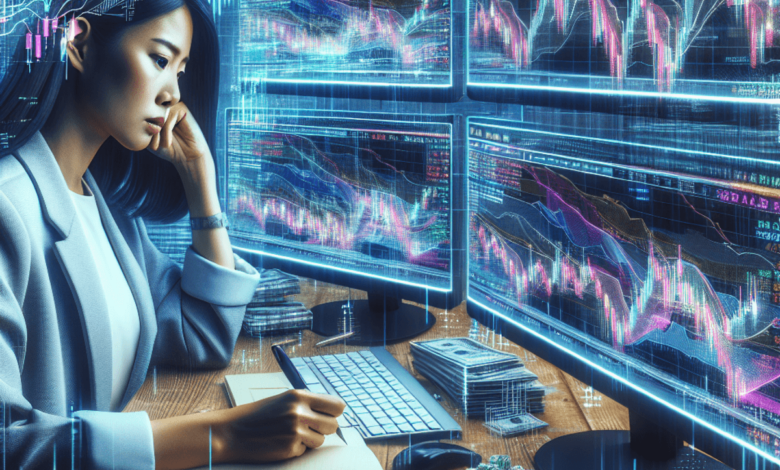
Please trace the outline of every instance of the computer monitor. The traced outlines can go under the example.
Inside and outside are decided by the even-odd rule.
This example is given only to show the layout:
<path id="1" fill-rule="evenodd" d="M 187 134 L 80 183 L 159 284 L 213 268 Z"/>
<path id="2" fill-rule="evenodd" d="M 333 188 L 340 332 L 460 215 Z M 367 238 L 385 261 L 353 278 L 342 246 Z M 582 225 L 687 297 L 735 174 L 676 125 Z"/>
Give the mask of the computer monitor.
<path id="1" fill-rule="evenodd" d="M 780 49 L 774 35 L 779 13 L 771 2 L 728 1 L 724 2 L 643 0 L 468 0 L 468 38 L 469 94 L 486 92 L 497 87 L 506 90 L 549 90 L 611 95 L 661 96 L 728 101 L 757 102 L 780 99 L 779 65 Z"/>
<path id="2" fill-rule="evenodd" d="M 776 155 L 779 134 L 776 110 L 766 108 L 752 128 L 736 125 L 657 120 L 551 110 L 525 111 L 522 122 L 472 118 L 468 122 L 469 249 L 468 313 L 629 408 L 633 453 L 628 451 L 629 434 L 614 431 L 570 436 L 537 452 L 537 467 L 546 470 L 554 453 L 557 468 L 592 469 L 584 448 L 598 451 L 598 468 L 637 468 L 630 463 L 643 449 L 656 457 L 673 457 L 683 439 L 737 469 L 776 468 L 780 461 L 780 166 Z M 579 449 L 578 463 L 565 466 L 566 449 Z M 722 468 L 711 462 L 710 466 L 673 468 Z"/>
<path id="3" fill-rule="evenodd" d="M 405 89 L 452 89 L 452 11 L 450 0 L 415 0 L 407 2 L 377 2 L 370 0 L 363 2 L 343 2 L 331 0 L 292 0 L 286 1 L 246 0 L 239 3 L 237 56 L 240 68 L 239 85 L 244 92 L 292 93 L 300 94 L 302 90 L 317 90 L 332 93 L 334 88 L 349 86 L 354 97 L 355 86 L 393 90 L 402 94 Z"/>
<path id="4" fill-rule="evenodd" d="M 427 310 L 400 302 L 402 298 L 445 308 L 458 303 L 455 275 L 461 263 L 453 249 L 453 139 L 451 118 L 444 116 L 422 117 L 387 117 L 357 113 L 326 113 L 311 111 L 279 111 L 235 108 L 226 110 L 227 213 L 231 224 L 231 242 L 237 250 L 256 256 L 261 267 L 278 267 L 287 272 L 368 291 L 368 301 L 330 303 L 314 307 L 313 331 L 328 336 L 351 330 L 356 333 L 349 341 L 355 344 L 385 344 L 412 337 L 430 328 L 436 320 Z"/>

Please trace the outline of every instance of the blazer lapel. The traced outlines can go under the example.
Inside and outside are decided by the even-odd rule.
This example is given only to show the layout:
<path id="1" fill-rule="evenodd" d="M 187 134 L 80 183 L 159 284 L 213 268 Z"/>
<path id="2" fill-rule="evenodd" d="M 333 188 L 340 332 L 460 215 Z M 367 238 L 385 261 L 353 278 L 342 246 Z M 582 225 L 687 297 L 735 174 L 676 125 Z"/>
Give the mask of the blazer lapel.
<path id="1" fill-rule="evenodd" d="M 69 195 L 65 180 L 52 152 L 42 135 L 38 132 L 14 154 L 29 174 L 39 196 L 44 219 L 55 228 L 63 239 L 54 243 L 54 250 L 72 292 L 79 311 L 86 347 L 91 386 L 96 410 L 108 410 L 113 380 L 112 371 L 112 353 L 111 332 L 106 301 L 100 284 L 98 272 L 83 229 L 76 221 L 76 209 Z"/>
<path id="2" fill-rule="evenodd" d="M 140 336 L 136 356 L 126 391 L 121 404 L 122 408 L 127 404 L 144 382 L 148 368 L 157 332 L 156 314 L 153 301 L 146 277 L 116 223 L 94 179 L 88 171 L 85 176 L 87 183 L 94 193 L 101 219 L 108 238 L 134 297 L 140 320 Z"/>

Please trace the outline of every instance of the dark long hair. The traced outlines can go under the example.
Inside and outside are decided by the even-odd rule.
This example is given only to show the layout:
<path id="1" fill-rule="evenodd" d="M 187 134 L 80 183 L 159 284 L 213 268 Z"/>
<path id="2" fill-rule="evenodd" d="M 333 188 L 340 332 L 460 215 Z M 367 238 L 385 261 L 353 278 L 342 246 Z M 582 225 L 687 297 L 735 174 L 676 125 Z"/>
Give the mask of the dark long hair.
<path id="1" fill-rule="evenodd" d="M 210 149 L 214 152 L 215 147 L 219 70 L 219 53 L 217 32 L 210 9 L 199 0 L 59 0 L 53 0 L 49 9 L 51 19 L 58 16 L 58 23 L 63 26 L 74 17 L 83 16 L 89 20 L 95 41 L 99 48 L 111 47 L 117 44 L 127 29 L 186 5 L 190 11 L 193 23 L 193 37 L 187 73 L 179 81 L 182 99 L 202 130 Z M 181 180 L 173 165 L 144 150 L 135 152 L 125 148 L 110 136 L 98 151 L 89 168 L 108 203 L 135 217 L 139 216 L 153 221 L 168 222 L 180 219 L 187 213 L 187 205 Z M 60 42 L 64 29 L 58 29 L 58 33 L 45 42 L 41 57 L 28 63 L 28 51 L 25 36 L 21 37 L 0 87 L 0 130 L 13 139 L 3 154 L 12 152 L 23 145 L 44 125 L 50 114 L 65 76 L 67 64 L 60 59 Z M 68 75 L 78 72 L 71 67 L 67 71 Z"/>

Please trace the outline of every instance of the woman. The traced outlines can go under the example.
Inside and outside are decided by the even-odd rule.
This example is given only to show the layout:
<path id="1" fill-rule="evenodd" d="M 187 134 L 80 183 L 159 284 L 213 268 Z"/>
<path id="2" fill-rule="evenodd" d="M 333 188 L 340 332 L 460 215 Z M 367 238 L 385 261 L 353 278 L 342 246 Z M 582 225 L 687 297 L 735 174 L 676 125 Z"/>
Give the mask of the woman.
<path id="1" fill-rule="evenodd" d="M 258 281 L 257 271 L 232 253 L 217 197 L 213 145 L 218 61 L 215 30 L 207 9 L 195 0 L 136 0 L 131 10 L 113 0 L 88 0 L 77 5 L 53 2 L 49 10 L 68 30 L 58 27 L 54 40 L 65 38 L 66 62 L 59 61 L 60 48 L 50 45 L 39 61 L 27 66 L 25 43 L 21 42 L 0 93 L 0 120 L 16 138 L 8 154 L 0 158 L 0 402 L 4 407 L 5 463 L 9 468 L 147 468 L 181 468 L 230 461 L 258 462 L 288 458 L 322 444 L 325 434 L 334 433 L 345 404 L 336 398 L 297 391 L 233 409 L 150 422 L 146 413 L 118 413 L 141 386 L 151 363 L 214 367 L 226 365 L 230 360 L 246 306 Z M 182 270 L 153 247 L 141 217 L 174 221 L 190 210 L 194 236 Z M 19 98 L 38 96 L 37 108 Z"/>

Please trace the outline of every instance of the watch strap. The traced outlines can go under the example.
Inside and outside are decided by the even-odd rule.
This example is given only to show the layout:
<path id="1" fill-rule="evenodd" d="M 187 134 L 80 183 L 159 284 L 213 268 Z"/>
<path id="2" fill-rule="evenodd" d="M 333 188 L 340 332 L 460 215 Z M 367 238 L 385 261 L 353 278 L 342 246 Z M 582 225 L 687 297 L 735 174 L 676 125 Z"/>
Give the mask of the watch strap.
<path id="1" fill-rule="evenodd" d="M 197 230 L 219 228 L 223 227 L 228 228 L 229 226 L 225 212 L 220 212 L 220 213 L 207 217 L 190 218 L 191 230 Z"/>

